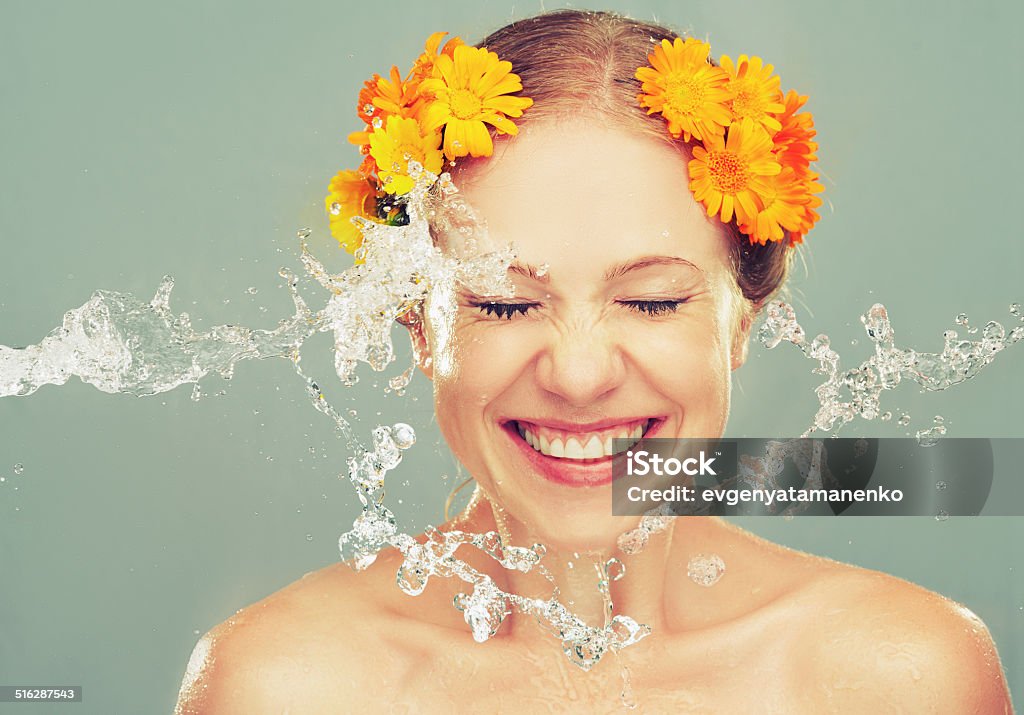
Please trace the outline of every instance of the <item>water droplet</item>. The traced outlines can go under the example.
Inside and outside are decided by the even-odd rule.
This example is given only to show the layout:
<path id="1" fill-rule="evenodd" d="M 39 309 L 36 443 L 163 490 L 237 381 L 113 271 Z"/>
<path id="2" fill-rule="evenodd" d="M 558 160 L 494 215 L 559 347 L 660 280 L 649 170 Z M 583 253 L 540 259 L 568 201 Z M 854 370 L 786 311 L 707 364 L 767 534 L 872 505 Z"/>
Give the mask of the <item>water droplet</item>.
<path id="1" fill-rule="evenodd" d="M 946 490 L 948 485 L 945 481 L 940 481 L 936 482 L 935 486 L 936 490 L 941 491 Z"/>
<path id="2" fill-rule="evenodd" d="M 908 413 L 904 413 L 899 417 L 898 423 L 900 426 L 904 426 L 908 425 L 911 421 L 911 417 Z"/>
<path id="3" fill-rule="evenodd" d="M 311 533 L 307 533 L 305 538 L 306 538 L 307 541 L 312 541 L 314 537 L 313 536 Z"/>
<path id="4" fill-rule="evenodd" d="M 710 587 L 718 581 L 724 573 L 725 565 L 722 559 L 714 554 L 697 554 L 690 559 L 687 566 L 687 573 L 691 580 L 701 586 Z"/>
<path id="5" fill-rule="evenodd" d="M 13 472 L 17 475 L 23 474 L 24 469 L 24 465 L 21 463 L 16 463 L 13 467 Z"/>
<path id="6" fill-rule="evenodd" d="M 409 425 L 404 423 L 396 423 L 392 431 L 395 444 L 398 448 L 403 450 L 408 449 L 414 445 L 416 440 L 415 430 Z"/>
<path id="7" fill-rule="evenodd" d="M 892 412 L 890 411 L 884 411 L 880 416 L 880 420 L 884 421 L 888 421 L 891 420 L 892 416 Z"/>
<path id="8" fill-rule="evenodd" d="M 948 512 L 942 509 L 940 509 L 934 517 L 936 521 L 942 522 L 948 520 L 949 516 Z"/>
<path id="9" fill-rule="evenodd" d="M 258 293 L 258 289 L 253 286 L 251 286 L 246 289 L 245 293 L 249 295 L 254 295 Z"/>

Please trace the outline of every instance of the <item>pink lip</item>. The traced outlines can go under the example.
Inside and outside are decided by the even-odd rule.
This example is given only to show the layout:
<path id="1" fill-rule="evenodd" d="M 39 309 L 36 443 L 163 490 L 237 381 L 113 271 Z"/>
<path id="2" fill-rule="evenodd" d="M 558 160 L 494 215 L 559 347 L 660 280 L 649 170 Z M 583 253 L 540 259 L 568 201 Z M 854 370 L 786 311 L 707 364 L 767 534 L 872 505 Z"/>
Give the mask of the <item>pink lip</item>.
<path id="1" fill-rule="evenodd" d="M 501 426 L 534 471 L 550 482 L 573 487 L 596 487 L 610 484 L 613 479 L 612 463 L 613 457 L 609 456 L 584 462 L 547 456 L 535 450 L 520 437 L 516 429 L 515 420 L 508 420 Z M 588 423 L 574 423 L 561 420 L 549 420 L 531 419 L 523 421 L 559 429 L 574 431 L 592 431 L 649 418 L 617 418 Z M 664 422 L 664 418 L 653 418 L 653 422 L 645 434 L 645 438 L 652 436 Z"/>
<path id="2" fill-rule="evenodd" d="M 651 419 L 651 415 L 642 415 L 637 417 L 613 418 L 589 422 L 576 422 L 563 420 L 556 418 L 511 418 L 505 421 L 505 426 L 512 421 L 516 421 L 535 424 L 541 426 L 575 432 L 581 432 L 596 431 L 615 426 L 639 422 Z M 654 418 L 657 423 L 661 418 Z"/>

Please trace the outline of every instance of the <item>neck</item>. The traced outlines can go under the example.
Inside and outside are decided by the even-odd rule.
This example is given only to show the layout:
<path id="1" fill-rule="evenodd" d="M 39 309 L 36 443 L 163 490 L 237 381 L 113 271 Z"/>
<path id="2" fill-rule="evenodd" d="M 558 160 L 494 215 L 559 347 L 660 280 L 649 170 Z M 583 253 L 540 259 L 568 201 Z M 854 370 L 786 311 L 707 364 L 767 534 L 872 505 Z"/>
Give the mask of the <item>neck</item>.
<path id="1" fill-rule="evenodd" d="M 666 623 L 665 605 L 666 577 L 680 567 L 672 562 L 672 544 L 677 537 L 685 538 L 686 520 L 696 525 L 695 520 L 673 519 L 666 530 L 651 535 L 644 549 L 633 555 L 626 555 L 613 540 L 605 547 L 595 550 L 581 551 L 545 543 L 547 550 L 539 565 L 527 573 L 506 569 L 488 556 L 474 549 L 458 555 L 476 569 L 490 576 L 502 591 L 526 597 L 548 599 L 557 592 L 557 600 L 589 626 L 601 628 L 615 615 L 622 613 L 659 631 Z M 475 533 L 494 531 L 500 535 L 505 546 L 529 546 L 542 541 L 528 525 L 515 519 L 505 510 L 496 507 L 478 486 L 469 504 L 447 527 Z M 533 617 L 513 611 L 506 619 L 499 634 L 519 640 L 532 640 L 551 637 L 544 634 Z M 618 559 L 625 568 L 624 578 L 608 583 L 608 598 L 603 595 L 599 586 L 605 564 L 612 558 Z"/>

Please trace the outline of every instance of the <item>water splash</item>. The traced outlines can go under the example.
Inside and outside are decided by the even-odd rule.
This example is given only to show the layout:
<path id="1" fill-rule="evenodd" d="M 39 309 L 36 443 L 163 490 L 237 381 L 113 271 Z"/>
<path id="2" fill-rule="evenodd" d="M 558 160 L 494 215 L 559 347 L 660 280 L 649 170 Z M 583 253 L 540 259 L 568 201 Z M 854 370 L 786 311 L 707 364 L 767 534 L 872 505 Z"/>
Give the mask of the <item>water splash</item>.
<path id="1" fill-rule="evenodd" d="M 651 628 L 614 611 L 609 585 L 625 576 L 625 566 L 615 558 L 599 565 L 597 583 L 605 607 L 601 626 L 588 625 L 558 600 L 557 586 L 546 600 L 502 591 L 493 579 L 454 555 L 465 544 L 483 553 L 505 569 L 537 573 L 554 584 L 542 561 L 547 549 L 540 543 L 527 547 L 505 544 L 497 533 L 474 534 L 426 527 L 424 542 L 402 532 L 384 502 L 386 478 L 416 441 L 415 430 L 405 423 L 374 427 L 365 447 L 347 419 L 328 402 L 319 383 L 301 369 L 301 345 L 316 332 L 334 333 L 335 372 L 342 385 L 354 385 L 360 363 L 380 372 L 396 359 L 391 334 L 396 318 L 413 315 L 432 290 L 446 290 L 459 283 L 482 294 L 511 294 L 505 273 L 515 251 L 491 245 L 446 175 L 436 179 L 411 163 L 413 173 L 422 172 L 407 202 L 408 225 L 391 227 L 363 220 L 364 243 L 356 255 L 364 262 L 338 274 L 330 274 L 308 250 L 309 229 L 299 231 L 300 259 L 307 276 L 327 291 L 327 305 L 314 312 L 297 292 L 298 277 L 282 268 L 296 311 L 271 331 L 226 324 L 196 333 L 186 312 L 175 314 L 169 306 L 174 279 L 166 276 L 149 302 L 115 291 L 96 291 L 84 305 L 67 313 L 61 324 L 38 344 L 20 348 L 0 346 L 0 396 L 26 396 L 45 385 L 60 385 L 75 377 L 105 392 L 154 395 L 191 383 L 195 400 L 202 397 L 199 380 L 212 373 L 229 380 L 240 360 L 280 357 L 291 361 L 314 407 L 334 422 L 350 451 L 345 475 L 357 494 L 363 509 L 338 542 L 341 557 L 360 571 L 373 563 L 381 549 L 391 545 L 404 555 L 395 583 L 412 597 L 422 593 L 430 578 L 459 579 L 468 586 L 453 602 L 478 643 L 493 638 L 511 612 L 529 615 L 559 642 L 569 660 L 584 670 L 649 635 Z M 809 342 L 790 305 L 773 302 L 758 335 L 768 349 L 789 341 L 820 366 L 813 371 L 827 378 L 816 390 L 820 405 L 810 430 L 837 430 L 856 418 L 889 420 L 891 412 L 879 412 L 880 395 L 908 378 L 930 390 L 942 390 L 973 377 L 1004 348 L 1024 337 L 1024 327 L 1008 332 L 997 322 L 987 323 L 979 340 L 960 340 L 955 331 L 947 331 L 941 353 L 923 353 L 897 348 L 884 305 L 875 305 L 861 318 L 876 353 L 856 368 L 841 371 L 839 357 L 824 334 Z M 638 527 L 620 536 L 617 545 L 626 556 L 640 553 L 654 535 L 670 527 L 673 517 L 666 504 L 642 517 Z M 710 555 L 687 569 L 696 582 L 711 586 L 724 572 L 724 564 Z M 413 375 L 411 367 L 388 382 L 388 388 L 401 393 Z M 431 223 L 451 237 L 443 252 L 433 243 Z M 623 703 L 633 702 L 628 672 L 624 670 Z M 1020 306 L 1014 303 L 1010 312 L 1020 318 Z"/>
<path id="2" fill-rule="evenodd" d="M 706 587 L 713 586 L 724 574 L 726 566 L 723 560 L 717 554 L 697 554 L 689 559 L 687 567 L 687 574 L 694 583 Z"/>
<path id="3" fill-rule="evenodd" d="M 827 335 L 821 334 L 809 342 L 790 305 L 776 300 L 767 306 L 765 319 L 758 333 L 761 344 L 770 350 L 784 341 L 797 346 L 809 359 L 818 360 L 819 366 L 812 372 L 826 376 L 825 381 L 815 389 L 820 404 L 813 423 L 801 436 L 806 437 L 816 430 L 835 432 L 857 418 L 872 420 L 880 416 L 880 398 L 883 391 L 895 389 L 904 379 L 912 380 L 928 391 L 944 390 L 971 379 L 994 360 L 998 353 L 1024 338 L 1024 327 L 1018 325 L 1008 333 L 1000 322 L 988 321 L 979 340 L 961 340 L 954 329 L 943 333 L 944 346 L 941 352 L 931 353 L 899 348 L 895 344 L 895 333 L 884 305 L 875 303 L 861 319 L 868 337 L 876 345 L 874 354 L 855 368 L 841 370 L 839 353 L 832 349 Z M 1010 314 L 1020 317 L 1019 304 L 1011 304 Z M 910 416 L 905 414 L 898 420 L 902 427 L 910 423 Z M 967 325 L 967 315 L 962 314 L 956 318 L 959 325 Z M 926 439 L 945 433 L 945 427 L 932 434 L 924 435 Z M 889 413 L 881 413 L 882 419 L 888 419 Z M 843 399 L 844 391 L 850 396 Z"/>

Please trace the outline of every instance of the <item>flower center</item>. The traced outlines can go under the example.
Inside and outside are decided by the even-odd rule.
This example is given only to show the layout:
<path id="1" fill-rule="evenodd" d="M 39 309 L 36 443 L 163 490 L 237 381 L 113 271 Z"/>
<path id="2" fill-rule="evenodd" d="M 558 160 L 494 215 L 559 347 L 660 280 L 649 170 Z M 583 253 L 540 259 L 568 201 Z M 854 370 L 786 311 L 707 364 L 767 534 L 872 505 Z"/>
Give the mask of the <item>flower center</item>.
<path id="1" fill-rule="evenodd" d="M 757 82 L 748 79 L 733 81 L 733 87 L 736 93 L 732 101 L 732 107 L 734 114 L 738 117 L 749 117 L 756 120 L 766 115 L 764 98 L 758 90 Z"/>
<path id="2" fill-rule="evenodd" d="M 714 188 L 723 193 L 734 194 L 746 188 L 750 177 L 747 163 L 743 161 L 732 152 L 724 151 L 715 151 L 708 154 L 706 161 Z"/>
<path id="3" fill-rule="evenodd" d="M 474 118 L 480 114 L 482 107 L 482 103 L 480 99 L 470 91 L 465 89 L 457 89 L 450 94 L 450 105 L 452 114 L 459 120 L 466 120 Z"/>
<path id="4" fill-rule="evenodd" d="M 423 153 L 421 147 L 414 144 L 403 143 L 399 147 L 398 155 L 406 162 L 411 160 L 422 163 L 423 159 Z"/>
<path id="5" fill-rule="evenodd" d="M 666 103 L 671 110 L 683 114 L 694 114 L 704 102 L 705 88 L 704 84 L 695 80 L 691 75 L 675 72 L 667 77 L 665 85 L 665 95 Z"/>

